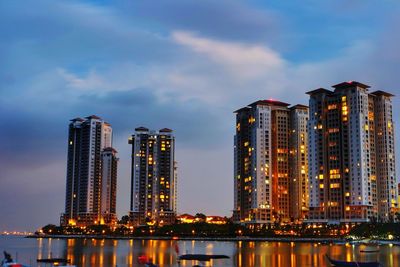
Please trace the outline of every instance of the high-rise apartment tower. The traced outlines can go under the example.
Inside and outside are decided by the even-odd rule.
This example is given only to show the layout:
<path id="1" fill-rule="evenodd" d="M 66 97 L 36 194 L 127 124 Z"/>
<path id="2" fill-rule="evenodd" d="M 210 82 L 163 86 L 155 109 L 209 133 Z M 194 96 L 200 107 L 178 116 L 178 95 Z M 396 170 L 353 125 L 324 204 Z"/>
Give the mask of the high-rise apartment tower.
<path id="1" fill-rule="evenodd" d="M 391 94 L 381 91 L 370 93 L 368 91 L 369 86 L 358 82 L 351 81 L 338 84 L 333 86 L 333 91 L 321 88 L 308 92 L 310 96 L 309 107 L 310 116 L 308 128 L 309 134 L 309 178 L 310 208 L 308 221 L 313 222 L 365 222 L 375 220 L 386 221 L 392 218 L 397 208 L 397 197 L 395 169 L 394 134 Z"/>
<path id="2" fill-rule="evenodd" d="M 111 223 L 115 221 L 116 184 L 117 166 L 116 151 L 112 148 L 112 130 L 111 125 L 96 116 L 92 115 L 83 119 L 79 118 L 73 119 L 69 125 L 68 147 L 67 174 L 65 212 L 61 218 L 61 225 L 71 224 L 84 225 L 96 224 L 106 222 Z"/>
<path id="3" fill-rule="evenodd" d="M 307 107 L 299 105 L 289 108 L 289 104 L 272 100 L 260 100 L 236 111 L 236 133 L 234 140 L 234 218 L 235 222 L 254 224 L 262 224 L 274 222 L 288 222 L 292 220 L 301 218 L 307 211 L 306 203 L 307 199 L 307 179 L 305 174 L 307 170 L 306 148 L 307 144 L 307 122 L 308 116 Z M 296 206 L 292 206 L 294 199 L 299 201 Z"/>
<path id="4" fill-rule="evenodd" d="M 308 133 L 307 128 L 309 115 L 308 112 L 308 107 L 303 105 L 297 105 L 290 107 L 289 136 L 289 167 L 290 187 L 290 217 L 296 222 L 304 220 L 308 214 L 308 205 L 309 201 L 308 188 Z"/>
<path id="5" fill-rule="evenodd" d="M 136 225 L 149 224 L 169 224 L 174 223 L 176 214 L 176 177 L 175 150 L 175 139 L 173 135 L 172 130 L 164 128 L 158 132 L 152 131 L 143 127 L 135 128 L 135 134 L 128 140 L 132 147 L 131 184 L 131 195 L 130 216 L 132 224 Z"/>

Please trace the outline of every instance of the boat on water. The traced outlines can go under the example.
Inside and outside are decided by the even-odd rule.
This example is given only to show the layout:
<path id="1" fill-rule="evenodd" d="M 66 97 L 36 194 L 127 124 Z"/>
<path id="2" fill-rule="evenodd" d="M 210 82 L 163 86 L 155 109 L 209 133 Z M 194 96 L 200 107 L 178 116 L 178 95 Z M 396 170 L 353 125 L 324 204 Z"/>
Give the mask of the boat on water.
<path id="1" fill-rule="evenodd" d="M 228 259 L 229 257 L 230 256 L 223 255 L 219 255 L 213 254 L 215 255 L 205 254 L 186 254 L 179 256 L 180 261 L 181 260 L 190 260 L 205 261 L 209 261 L 212 259 Z"/>
<path id="2" fill-rule="evenodd" d="M 137 259 L 139 264 L 144 264 L 145 267 L 157 267 L 159 266 L 153 263 L 153 259 L 150 257 L 145 256 L 147 255 L 139 255 Z"/>
<path id="3" fill-rule="evenodd" d="M 4 254 L 4 258 L 1 262 L 1 267 L 28 267 L 28 266 L 15 262 L 12 258 L 11 254 L 10 254 L 5 251 L 2 253 Z"/>
<path id="4" fill-rule="evenodd" d="M 369 262 L 351 261 L 343 261 L 331 259 L 330 257 L 326 255 L 327 258 L 331 265 L 337 267 L 379 267 L 381 266 L 379 262 Z"/>
<path id="5" fill-rule="evenodd" d="M 373 248 L 368 248 L 360 249 L 360 253 L 377 253 L 379 252 L 379 248 L 377 248 L 371 247 Z"/>
<path id="6" fill-rule="evenodd" d="M 13 262 L 9 263 L 4 263 L 0 266 L 5 267 L 29 267 L 27 266 L 19 263 Z"/>
<path id="7" fill-rule="evenodd" d="M 178 266 L 180 263 L 180 261 L 184 260 L 193 261 L 197 261 L 202 263 L 207 262 L 211 260 L 218 259 L 229 259 L 229 256 L 224 255 L 212 254 L 185 254 L 178 257 Z M 194 265 L 194 267 L 201 267 L 201 265 Z"/>
<path id="8" fill-rule="evenodd" d="M 61 259 L 55 258 L 52 258 L 48 259 L 38 259 L 37 262 L 44 263 L 46 267 L 47 266 L 54 267 L 54 266 L 59 267 L 76 267 L 76 265 L 69 265 L 70 261 L 70 260 Z"/>
<path id="9" fill-rule="evenodd" d="M 63 264 L 70 263 L 70 260 L 69 259 L 61 258 L 40 258 L 42 259 L 37 259 L 37 262 L 46 263 L 51 263 L 59 265 L 59 264 Z"/>

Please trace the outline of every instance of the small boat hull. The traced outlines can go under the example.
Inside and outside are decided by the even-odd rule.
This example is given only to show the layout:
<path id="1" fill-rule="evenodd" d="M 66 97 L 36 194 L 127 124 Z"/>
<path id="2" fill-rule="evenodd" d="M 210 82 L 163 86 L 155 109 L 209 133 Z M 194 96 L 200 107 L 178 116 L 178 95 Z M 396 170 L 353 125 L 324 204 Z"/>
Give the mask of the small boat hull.
<path id="1" fill-rule="evenodd" d="M 209 261 L 212 259 L 228 259 L 229 257 L 225 255 L 219 255 L 197 254 L 185 254 L 187 255 L 183 255 L 179 256 L 179 260 L 195 260 L 204 262 L 205 261 Z"/>
<path id="2" fill-rule="evenodd" d="M 350 262 L 344 261 L 334 260 L 327 256 L 328 259 L 331 264 L 332 265 L 336 267 L 378 267 L 381 265 L 377 262 Z"/>
<path id="3" fill-rule="evenodd" d="M 380 251 L 378 250 L 360 250 L 361 253 L 377 253 Z"/>

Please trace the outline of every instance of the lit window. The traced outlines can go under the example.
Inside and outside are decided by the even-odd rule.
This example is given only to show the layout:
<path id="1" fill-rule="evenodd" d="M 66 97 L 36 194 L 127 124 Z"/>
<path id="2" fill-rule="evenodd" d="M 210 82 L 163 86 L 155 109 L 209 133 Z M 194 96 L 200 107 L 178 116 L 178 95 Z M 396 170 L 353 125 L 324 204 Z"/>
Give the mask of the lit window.
<path id="1" fill-rule="evenodd" d="M 332 183 L 331 185 L 330 183 L 330 188 L 333 188 L 331 189 L 336 188 L 340 188 L 340 184 L 338 183 Z"/>
<path id="2" fill-rule="evenodd" d="M 335 104 L 331 104 L 329 105 L 328 106 L 328 110 L 332 110 L 337 108 L 337 105 Z"/>

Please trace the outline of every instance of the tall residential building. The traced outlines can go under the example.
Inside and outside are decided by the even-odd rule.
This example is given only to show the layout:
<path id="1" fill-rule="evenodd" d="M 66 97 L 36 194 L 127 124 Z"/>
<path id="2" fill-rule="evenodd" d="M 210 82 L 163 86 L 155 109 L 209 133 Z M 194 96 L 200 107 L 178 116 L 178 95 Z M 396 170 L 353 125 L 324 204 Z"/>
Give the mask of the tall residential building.
<path id="1" fill-rule="evenodd" d="M 135 128 L 135 134 L 128 140 L 132 147 L 131 184 L 131 196 L 130 215 L 132 224 L 136 225 L 149 224 L 169 224 L 174 223 L 176 212 L 176 178 L 175 147 L 175 139 L 173 135 L 172 130 L 164 128 L 158 132 L 152 131 L 143 127 Z"/>
<path id="2" fill-rule="evenodd" d="M 309 134 L 309 183 L 310 201 L 309 222 L 326 222 L 330 221 L 343 222 L 362 222 L 374 220 L 387 221 L 397 208 L 397 198 L 394 151 L 394 137 L 392 115 L 391 94 L 380 91 L 368 93 L 369 86 L 361 83 L 353 82 L 344 82 L 333 86 L 333 91 L 321 88 L 308 92 L 309 96 L 310 116 L 308 128 Z"/>
<path id="3" fill-rule="evenodd" d="M 296 105 L 290 108 L 290 123 L 289 143 L 290 147 L 289 156 L 289 167 L 290 187 L 290 214 L 291 218 L 300 221 L 304 220 L 308 214 L 308 205 L 309 201 L 308 188 L 308 133 L 307 128 L 309 115 L 308 112 L 308 107 L 303 105 Z"/>
<path id="4" fill-rule="evenodd" d="M 287 222 L 291 220 L 293 214 L 300 216 L 306 209 L 301 202 L 295 209 L 291 209 L 291 190 L 295 190 L 296 198 L 301 198 L 306 193 L 301 184 L 308 181 L 301 172 L 302 167 L 306 172 L 305 147 L 307 143 L 306 133 L 307 107 L 298 105 L 288 109 L 289 104 L 278 101 L 268 100 L 260 100 L 236 111 L 236 134 L 234 140 L 234 209 L 233 214 L 235 222 L 261 224 L 275 222 Z M 290 162 L 298 166 L 300 170 L 290 170 Z"/>
<path id="5" fill-rule="evenodd" d="M 117 152 L 114 148 L 110 147 L 106 147 L 102 152 L 101 156 L 102 160 L 101 195 L 101 218 L 105 224 L 111 224 L 117 221 L 116 214 L 116 202 L 117 180 L 117 167 L 118 163 Z"/>
<path id="6" fill-rule="evenodd" d="M 96 116 L 92 115 L 83 119 L 79 118 L 73 119 L 69 125 L 67 173 L 65 212 L 61 218 L 61 224 L 65 225 L 69 224 L 88 225 L 104 222 L 104 216 L 106 216 L 108 221 L 115 217 L 116 187 L 116 177 L 117 167 L 115 155 L 116 151 L 112 149 L 112 130 L 111 125 Z M 104 192 L 103 188 L 107 188 L 108 192 Z M 107 182 L 107 186 L 103 184 Z"/>
<path id="7" fill-rule="evenodd" d="M 394 127 L 392 109 L 392 97 L 395 95 L 382 91 L 376 91 L 371 94 L 373 94 L 375 114 L 375 125 L 376 161 L 376 172 L 378 184 L 378 204 L 379 220 L 384 221 L 391 220 L 394 216 L 399 207 L 398 199 L 397 182 L 395 163 L 395 148 Z"/>

